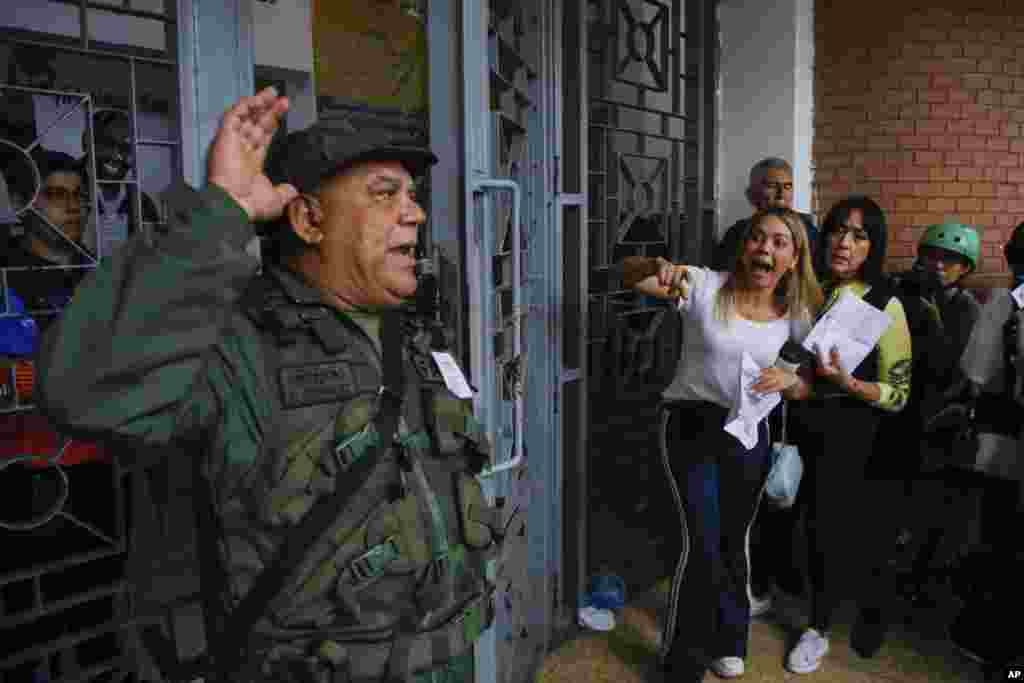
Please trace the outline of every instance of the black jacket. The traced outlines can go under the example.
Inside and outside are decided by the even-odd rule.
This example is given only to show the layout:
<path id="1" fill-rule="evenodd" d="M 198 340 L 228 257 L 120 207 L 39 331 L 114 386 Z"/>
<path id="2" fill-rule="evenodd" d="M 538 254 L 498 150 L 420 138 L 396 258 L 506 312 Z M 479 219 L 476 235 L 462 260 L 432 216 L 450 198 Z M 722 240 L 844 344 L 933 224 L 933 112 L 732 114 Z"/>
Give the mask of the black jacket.
<path id="1" fill-rule="evenodd" d="M 60 265 L 39 256 L 28 250 L 25 240 L 12 240 L 8 244 L 0 261 L 0 267 L 11 268 L 39 268 L 39 270 L 8 270 L 7 281 L 9 286 L 23 303 L 28 312 L 60 310 L 66 306 L 76 287 L 90 269 L 86 267 L 47 269 L 42 268 Z M 55 314 L 39 314 L 34 316 L 41 332 L 55 319 Z M 87 262 L 82 256 L 74 260 L 71 265 L 78 266 L 86 266 Z M 6 304 L 6 292 L 3 292 L 3 304 Z"/>

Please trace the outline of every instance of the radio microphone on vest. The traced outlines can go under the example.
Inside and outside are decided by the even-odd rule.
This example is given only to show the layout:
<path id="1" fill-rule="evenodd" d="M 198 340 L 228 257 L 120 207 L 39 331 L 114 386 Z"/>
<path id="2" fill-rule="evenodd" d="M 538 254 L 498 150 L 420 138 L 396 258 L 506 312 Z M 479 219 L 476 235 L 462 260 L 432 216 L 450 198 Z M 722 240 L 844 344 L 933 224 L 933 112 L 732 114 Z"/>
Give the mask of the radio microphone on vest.
<path id="1" fill-rule="evenodd" d="M 416 309 L 418 313 L 432 317 L 437 313 L 437 295 L 438 289 L 433 260 L 428 257 L 417 261 L 416 266 L 418 283 L 415 298 Z"/>

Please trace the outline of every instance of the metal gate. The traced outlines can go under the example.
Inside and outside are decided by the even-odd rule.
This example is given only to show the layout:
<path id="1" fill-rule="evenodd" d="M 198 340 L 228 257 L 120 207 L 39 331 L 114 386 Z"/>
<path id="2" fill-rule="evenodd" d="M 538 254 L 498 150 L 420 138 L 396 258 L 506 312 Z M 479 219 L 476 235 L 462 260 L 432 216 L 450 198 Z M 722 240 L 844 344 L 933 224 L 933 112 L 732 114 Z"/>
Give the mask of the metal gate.
<path id="1" fill-rule="evenodd" d="M 66 304 L 76 278 L 65 281 L 63 275 L 92 270 L 132 233 L 159 230 L 162 213 L 156 198 L 181 170 L 176 24 L 174 1 L 151 0 L 110 3 L 14 1 L 0 19 L 0 59 L 3 63 L 0 116 L 0 230 L 3 241 L 0 320 L 6 336 L 0 369 L 0 481 L 1 485 L 0 556 L 0 679 L 15 681 L 124 680 L 134 663 L 120 627 L 133 615 L 132 597 L 123 576 L 129 543 L 126 519 L 132 477 L 107 450 L 55 433 L 33 407 L 32 323 L 45 328 Z M 82 188 L 49 183 L 45 169 L 69 158 L 83 161 Z M 81 239 L 73 239 L 76 207 L 85 230 Z M 102 137 L 100 157 L 115 165 L 97 167 L 97 136 Z M 31 254 L 12 266 L 15 253 Z M 40 149 L 67 155 L 41 156 Z"/>
<path id="2" fill-rule="evenodd" d="M 556 335 L 552 334 L 552 281 L 558 276 L 551 249 L 556 237 L 552 228 L 553 166 L 551 162 L 550 57 L 551 3 L 534 0 L 523 2 L 465 0 L 461 3 L 463 116 L 465 140 L 465 270 L 468 286 L 468 332 L 472 381 L 478 389 L 475 403 L 493 442 L 496 466 L 484 474 L 488 494 L 502 501 L 509 524 L 503 558 L 490 569 L 497 584 L 496 623 L 477 645 L 477 681 L 527 681 L 549 644 L 558 580 L 552 516 L 558 497 L 555 481 L 557 446 L 553 426 Z"/>
<path id="3" fill-rule="evenodd" d="M 565 536 L 566 590 L 582 592 L 588 572 L 606 567 L 623 575 L 633 587 L 645 588 L 671 568 L 672 551 L 659 563 L 651 546 L 679 531 L 667 527 L 669 494 L 655 456 L 655 412 L 659 391 L 670 382 L 680 349 L 678 319 L 661 303 L 624 289 L 616 265 L 629 255 L 660 256 L 689 263 L 703 263 L 714 233 L 714 100 L 716 33 L 715 0 L 567 0 L 563 3 L 561 80 L 563 176 L 561 191 L 563 284 L 562 417 L 566 487 Z"/>

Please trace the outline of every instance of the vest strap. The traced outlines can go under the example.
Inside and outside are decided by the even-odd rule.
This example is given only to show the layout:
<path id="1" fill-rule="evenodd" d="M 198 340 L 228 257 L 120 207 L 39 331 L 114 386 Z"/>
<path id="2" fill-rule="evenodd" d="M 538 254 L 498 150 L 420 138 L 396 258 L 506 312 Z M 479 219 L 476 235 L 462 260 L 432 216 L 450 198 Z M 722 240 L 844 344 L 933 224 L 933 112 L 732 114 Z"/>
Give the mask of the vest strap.
<path id="1" fill-rule="evenodd" d="M 346 571 L 342 575 L 342 579 L 351 577 L 356 587 L 366 583 L 382 575 L 389 564 L 400 556 L 400 551 L 394 537 L 389 537 L 382 542 L 372 547 L 364 553 L 351 561 Z"/>
<path id="2" fill-rule="evenodd" d="M 241 671 L 248 658 L 251 629 L 264 614 L 271 601 L 279 595 L 295 568 L 301 564 L 320 536 L 345 512 L 355 493 L 363 487 L 384 451 L 383 444 L 391 444 L 395 440 L 405 384 L 403 367 L 401 318 L 399 313 L 391 312 L 384 316 L 381 333 L 384 365 L 384 381 L 380 394 L 380 408 L 373 422 L 375 431 L 383 437 L 377 447 L 369 450 L 373 457 L 361 457 L 350 466 L 344 477 L 339 477 L 334 494 L 317 500 L 295 529 L 285 539 L 273 560 L 255 580 L 248 593 L 228 617 L 223 641 L 216 657 L 217 667 L 225 674 Z"/>

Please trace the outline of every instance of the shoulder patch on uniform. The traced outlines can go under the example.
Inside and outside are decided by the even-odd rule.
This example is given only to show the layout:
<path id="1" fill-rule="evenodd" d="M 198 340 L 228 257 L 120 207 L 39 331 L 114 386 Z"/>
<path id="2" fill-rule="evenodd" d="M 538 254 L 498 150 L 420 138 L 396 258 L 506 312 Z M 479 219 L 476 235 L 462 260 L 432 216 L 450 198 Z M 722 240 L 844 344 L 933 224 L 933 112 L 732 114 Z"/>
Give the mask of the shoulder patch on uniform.
<path id="1" fill-rule="evenodd" d="M 279 372 L 279 377 L 283 404 L 285 409 L 344 400 L 358 394 L 357 368 L 350 361 L 332 361 L 326 362 L 283 366 Z"/>

